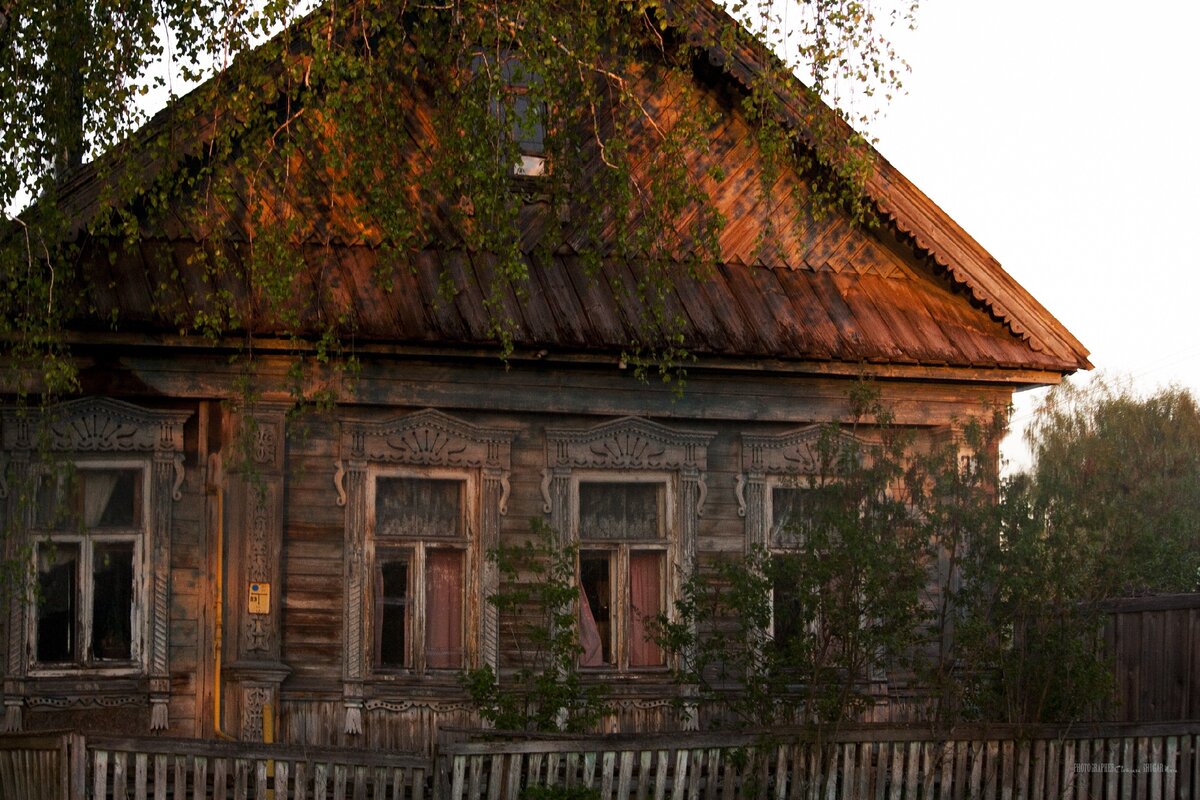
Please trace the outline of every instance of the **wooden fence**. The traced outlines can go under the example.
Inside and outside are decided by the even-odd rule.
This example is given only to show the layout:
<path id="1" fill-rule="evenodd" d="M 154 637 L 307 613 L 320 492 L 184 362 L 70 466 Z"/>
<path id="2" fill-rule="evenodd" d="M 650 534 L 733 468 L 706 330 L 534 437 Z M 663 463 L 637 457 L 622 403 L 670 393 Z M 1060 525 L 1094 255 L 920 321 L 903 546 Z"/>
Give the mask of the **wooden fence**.
<path id="1" fill-rule="evenodd" d="M 1019 732 L 1010 728 L 955 730 L 946 738 L 931 739 L 928 730 L 856 728 L 815 740 L 811 733 L 777 732 L 768 737 L 706 734 L 525 741 L 467 742 L 444 745 L 438 753 L 437 800 L 517 800 L 528 786 L 580 786 L 594 788 L 602 800 L 730 800 L 744 797 L 774 800 L 1197 800 L 1200 786 L 1199 724 L 1112 727 L 1078 732 L 1045 729 Z"/>
<path id="2" fill-rule="evenodd" d="M 769 734 L 693 734 L 517 739 L 478 732 L 441 743 L 435 758 L 355 750 L 193 740 L 87 737 L 71 733 L 0 737 L 0 800 L 426 800 L 518 800 L 527 789 L 540 786 L 587 787 L 600 800 L 970 800 L 1200 800 L 1200 722 L 1133 726 L 1110 725 L 1082 730 L 1047 728 L 1020 731 L 1007 727 L 957 729 L 934 739 L 927 729 L 860 726 L 817 737 L 810 731 L 775 731 Z"/>
<path id="3" fill-rule="evenodd" d="M 0 800 L 211 800 L 424 800 L 431 795 L 432 762 L 422 757 L 338 748 L 316 748 L 202 740 L 154 738 L 124 738 L 60 734 L 52 736 L 0 736 L 0 756 L 8 757 L 4 763 L 15 767 L 9 774 L 0 769 Z"/>
<path id="4" fill-rule="evenodd" d="M 1200 593 L 1183 594 L 1111 600 L 1104 605 L 1107 616 L 1104 634 L 1107 652 L 1111 655 L 1116 694 L 1115 719 L 1128 722 L 1166 722 L 1200 718 Z"/>
<path id="5" fill-rule="evenodd" d="M 46 733 L 38 735 L 16 737 L 0 736 L 0 800 L 67 800 L 73 779 L 77 784 L 82 782 L 83 751 L 82 737 L 69 733 Z M 76 766 L 76 774 L 72 775 L 71 766 Z"/>

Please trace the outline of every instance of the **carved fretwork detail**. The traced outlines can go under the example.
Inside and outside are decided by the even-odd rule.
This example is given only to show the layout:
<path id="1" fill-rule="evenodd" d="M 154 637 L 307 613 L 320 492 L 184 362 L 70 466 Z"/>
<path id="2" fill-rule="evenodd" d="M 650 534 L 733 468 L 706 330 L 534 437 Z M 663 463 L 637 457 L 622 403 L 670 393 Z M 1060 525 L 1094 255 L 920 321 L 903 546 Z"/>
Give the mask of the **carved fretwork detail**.
<path id="1" fill-rule="evenodd" d="M 192 412 L 159 411 L 144 409 L 128 403 L 106 398 L 86 398 L 56 405 L 40 411 L 4 412 L 4 447 L 7 452 L 36 449 L 35 433 L 40 425 L 47 436 L 49 449 L 59 452 L 100 452 L 129 453 L 159 451 L 183 452 L 183 424 Z"/>
<path id="2" fill-rule="evenodd" d="M 479 489 L 479 521 L 477 531 L 473 522 L 468 526 L 473 539 L 470 545 L 479 578 L 467 590 L 475 594 L 472 605 L 480 609 L 475 641 L 469 643 L 468 652 L 474 653 L 472 666 L 489 665 L 498 670 L 498 612 L 484 600 L 498 589 L 498 571 L 484 555 L 499 545 L 500 517 L 507 512 L 510 484 L 511 444 L 515 434 L 510 430 L 479 427 L 429 408 L 390 420 L 347 422 L 342 428 L 341 453 L 334 476 L 339 505 L 345 506 L 344 573 L 345 596 L 344 625 L 343 701 L 346 733 L 362 733 L 363 681 L 368 676 L 370 658 L 364 608 L 370 583 L 367 534 L 369 470 L 380 465 L 403 465 L 465 471 L 474 476 Z"/>
<path id="3" fill-rule="evenodd" d="M 247 457 L 230 471 L 237 504 L 235 529 L 239 534 L 235 541 L 237 558 L 232 585 L 234 596 L 233 604 L 240 616 L 236 629 L 239 636 L 236 662 L 274 663 L 278 661 L 281 639 L 279 631 L 282 582 L 281 558 L 283 531 L 283 472 L 286 408 L 277 404 L 259 404 L 240 412 L 237 424 L 248 438 Z M 272 586 L 268 613 L 250 613 L 247 604 L 249 587 L 255 583 Z"/>
<path id="4" fill-rule="evenodd" d="M 769 521 L 766 517 L 766 504 L 768 485 L 773 478 L 790 478 L 797 480 L 818 476 L 826 469 L 825 461 L 838 450 L 853 446 L 866 454 L 872 445 L 845 431 L 832 432 L 825 426 L 815 424 L 776 435 L 742 435 L 741 473 L 736 478 L 735 489 L 739 505 L 739 515 L 746 519 L 746 547 L 767 546 Z M 822 439 L 834 435 L 834 440 Z"/>
<path id="5" fill-rule="evenodd" d="M 96 460 L 106 455 L 146 459 L 150 511 L 147 547 L 149 554 L 149 593 L 140 600 L 146 604 L 145 627 L 134 635 L 144 636 L 152 730 L 166 729 L 170 687 L 168 645 L 170 594 L 169 580 L 173 503 L 181 499 L 185 477 L 183 427 L 193 412 L 149 409 L 109 398 L 83 398 L 38 410 L 4 411 L 2 440 L 6 456 L 10 458 L 9 485 L 28 485 L 29 472 L 38 453 L 48 447 L 56 461 Z M 5 687 L 6 726 L 19 727 L 30 655 L 22 645 L 22 633 L 27 627 L 23 602 L 10 605 L 8 671 Z M 24 514 L 22 529 L 32 525 L 31 508 L 18 509 L 13 498 L 9 498 L 8 514 Z M 25 546 L 25 542 L 9 541 L 9 547 Z"/>
<path id="6" fill-rule="evenodd" d="M 350 423 L 343 428 L 342 457 L 377 463 L 390 463 L 444 467 L 501 468 L 507 477 L 513 431 L 478 427 L 432 409 L 428 409 L 379 423 L 366 422 Z"/>
<path id="7" fill-rule="evenodd" d="M 676 516 L 669 528 L 676 534 L 671 544 L 673 569 L 670 595 L 677 598 L 694 567 L 698 522 L 707 493 L 704 470 L 707 466 L 707 446 L 716 433 L 705 431 L 679 430 L 637 417 L 625 417 L 585 429 L 546 429 L 547 469 L 543 474 L 542 491 L 546 511 L 564 546 L 572 544 L 570 499 L 575 470 L 631 473 L 650 472 L 667 473 L 678 497 Z"/>
<path id="8" fill-rule="evenodd" d="M 274 576 L 268 552 L 272 544 L 274 487 L 265 486 L 257 488 L 250 487 L 249 525 L 245 571 L 246 582 L 271 582 Z M 268 615 L 247 614 L 244 632 L 243 650 L 248 653 L 268 653 L 271 649 L 271 629 Z"/>
<path id="9" fill-rule="evenodd" d="M 690 467 L 700 470 L 706 469 L 706 448 L 714 433 L 678 430 L 638 417 L 625 417 L 585 430 L 547 430 L 547 462 L 550 467 L 615 469 L 626 470 L 672 470 Z"/>
<path id="10" fill-rule="evenodd" d="M 251 686 L 243 689 L 241 739 L 248 742 L 263 742 L 263 732 L 264 708 L 271 703 L 272 691 L 267 687 Z"/>
<path id="11" fill-rule="evenodd" d="M 253 456 L 255 463 L 274 466 L 277 462 L 277 437 L 276 426 L 272 424 L 264 424 L 258 426 L 254 433 Z"/>

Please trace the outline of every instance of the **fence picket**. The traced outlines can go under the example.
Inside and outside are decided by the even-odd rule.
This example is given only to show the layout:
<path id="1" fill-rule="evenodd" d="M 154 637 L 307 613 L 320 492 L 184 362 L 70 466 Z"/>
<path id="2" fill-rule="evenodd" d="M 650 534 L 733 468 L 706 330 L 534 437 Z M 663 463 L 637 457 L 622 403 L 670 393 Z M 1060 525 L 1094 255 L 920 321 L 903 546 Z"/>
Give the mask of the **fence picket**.
<path id="1" fill-rule="evenodd" d="M 891 751 L 890 795 L 889 793 L 890 800 L 901 800 L 903 785 L 904 752 L 905 748 L 902 744 L 894 744 Z"/>
<path id="2" fill-rule="evenodd" d="M 1163 795 L 1166 800 L 1177 800 L 1178 796 L 1176 792 L 1178 771 L 1178 737 L 1171 736 L 1167 737 L 1163 779 L 1164 779 Z"/>
<path id="3" fill-rule="evenodd" d="M 108 762 L 108 753 L 99 749 L 95 753 L 93 763 L 93 797 L 104 798 L 108 796 L 107 774 Z"/>
<path id="4" fill-rule="evenodd" d="M 504 773 L 504 756 L 500 754 L 494 754 L 490 758 L 488 790 L 487 794 L 488 800 L 500 800 Z M 382 776 L 382 786 L 377 778 L 375 797 L 380 798 L 385 797 L 386 781 L 386 773 L 380 768 L 376 769 Z"/>
<path id="5" fill-rule="evenodd" d="M 617 796 L 618 800 L 628 800 L 631 786 L 633 765 L 634 751 L 622 751 L 620 760 L 618 781 L 617 786 Z"/>
<path id="6" fill-rule="evenodd" d="M 135 753 L 134 764 L 134 776 L 135 796 L 136 800 L 147 800 L 148 782 L 148 755 L 145 753 Z M 218 800 L 223 800 L 223 797 L 215 799 Z"/>
<path id="7" fill-rule="evenodd" d="M 656 769 L 654 779 L 654 796 L 655 800 L 664 800 L 667 783 L 668 769 L 668 752 L 664 750 L 659 750 L 656 762 Z"/>
<path id="8" fill-rule="evenodd" d="M 327 800 L 328 768 L 327 764 L 321 762 L 316 764 L 314 768 L 313 789 L 313 800 Z"/>
<path id="9" fill-rule="evenodd" d="M 600 797 L 604 800 L 611 800 L 612 795 L 614 771 L 616 754 L 612 751 L 607 751 L 602 754 L 601 791 Z"/>
<path id="10" fill-rule="evenodd" d="M 519 753 L 514 753 L 509 758 L 506 796 L 507 800 L 517 800 L 521 792 L 521 785 L 523 758 L 523 754 Z"/>
<path id="11" fill-rule="evenodd" d="M 856 775 L 858 746 L 854 743 L 848 741 L 843 748 L 841 776 L 842 786 L 842 796 L 848 800 L 853 800 L 856 796 Z"/>

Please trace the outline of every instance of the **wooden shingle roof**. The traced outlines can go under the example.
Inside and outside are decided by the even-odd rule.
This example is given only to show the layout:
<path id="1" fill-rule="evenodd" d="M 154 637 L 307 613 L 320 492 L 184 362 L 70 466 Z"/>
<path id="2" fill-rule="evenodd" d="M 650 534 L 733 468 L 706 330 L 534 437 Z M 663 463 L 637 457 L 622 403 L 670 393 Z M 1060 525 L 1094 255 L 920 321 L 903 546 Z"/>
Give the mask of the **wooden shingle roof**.
<path id="1" fill-rule="evenodd" d="M 689 170 L 727 220 L 720 242 L 721 259 L 694 270 L 678 264 L 667 300 L 668 315 L 682 320 L 683 347 L 701 357 L 1009 369 L 1062 374 L 1089 367 L 1086 349 L 958 225 L 877 153 L 867 188 L 884 224 L 870 228 L 854 227 L 836 215 L 794 215 L 787 199 L 805 190 L 800 176 L 786 170 L 767 193 L 759 190 L 762 159 L 746 122 L 715 86 L 694 99 L 720 112 L 706 149 L 688 154 Z M 301 327 L 340 318 L 356 341 L 495 348 L 496 335 L 484 305 L 494 278 L 490 256 L 454 247 L 455 234 L 432 208 L 427 246 L 402 258 L 383 248 L 352 198 L 318 184 L 319 207 L 293 187 L 260 184 L 213 204 L 210 213 L 228 228 L 229 255 L 235 262 L 251 248 L 250 221 L 300 214 L 307 222 L 306 270 L 297 282 L 296 301 Z M 637 260 L 606 254 L 598 271 L 588 274 L 579 255 L 587 240 L 567 227 L 560 240 L 538 248 L 547 208 L 532 201 L 521 213 L 530 278 L 527 286 L 502 286 L 514 346 L 562 352 L 619 353 L 647 343 L 648 332 L 634 289 L 647 266 Z M 252 297 L 228 275 L 218 279 L 195 268 L 191 257 L 206 244 L 192 217 L 179 214 L 148 230 L 136 250 L 112 256 L 111 243 L 96 239 L 85 246 L 85 271 L 94 305 L 78 327 L 99 330 L 114 316 L 128 329 L 175 333 L 219 292 Z M 393 142 L 408 164 L 417 164 L 432 133 L 419 89 L 411 87 L 412 112 Z M 728 79 L 745 84 L 770 56 L 756 43 L 745 40 L 735 53 L 714 53 Z M 103 181 L 87 167 L 66 186 L 64 199 L 83 222 L 96 206 Z M 678 93 L 652 68 L 640 77 L 648 108 L 664 108 Z M 724 11 L 705 1 L 687 26 L 735 25 Z M 780 105 L 801 126 L 808 96 L 798 84 Z M 278 323 L 263 314 L 246 313 L 246 327 L 261 335 L 274 333 Z M 375 277 L 389 273 L 394 287 L 385 292 Z M 443 277 L 451 278 L 458 292 L 446 297 Z M 305 179 L 324 180 L 314 169 Z"/>

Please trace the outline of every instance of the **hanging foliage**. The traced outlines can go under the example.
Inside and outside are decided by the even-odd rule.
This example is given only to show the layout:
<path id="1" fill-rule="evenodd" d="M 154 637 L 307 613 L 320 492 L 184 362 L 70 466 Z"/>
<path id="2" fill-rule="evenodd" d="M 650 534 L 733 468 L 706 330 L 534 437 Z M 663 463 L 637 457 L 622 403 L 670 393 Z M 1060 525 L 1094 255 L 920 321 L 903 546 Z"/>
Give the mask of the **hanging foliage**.
<path id="1" fill-rule="evenodd" d="M 25 5 L 0 0 L 0 204 L 9 211 L 0 239 L 0 271 L 6 286 L 0 325 L 11 389 L 50 396 L 77 390 L 68 330 L 148 326 L 226 346 L 250 369 L 263 342 L 293 351 L 293 391 L 297 399 L 332 399 L 343 371 L 354 368 L 355 312 L 326 274 L 338 248 L 365 248 L 373 255 L 372 288 L 386 295 L 427 251 L 472 253 L 492 344 L 502 358 L 510 353 L 531 268 L 554 253 L 570 253 L 587 280 L 597 280 L 604 260 L 634 260 L 639 266 L 615 287 L 635 311 L 625 357 L 672 380 L 687 361 L 679 318 L 666 301 L 676 274 L 698 274 L 722 258 L 720 234 L 726 222 L 712 196 L 720 168 L 696 176 L 688 154 L 704 150 L 734 107 L 751 126 L 761 161 L 757 191 L 767 196 L 784 170 L 800 170 L 791 213 L 801 219 L 837 206 L 861 221 L 873 217 L 863 189 L 871 154 L 843 117 L 817 99 L 842 97 L 849 82 L 868 98 L 899 89 L 897 61 L 870 6 L 846 0 L 808 0 L 788 9 L 742 2 L 729 8 L 741 26 L 708 0 L 613 2 L 609 0 L 459 0 L 437 4 L 372 0 L 314 5 L 284 0 L 248 5 L 201 0 L 146 2 L 70 0 Z M 156 263 L 147 280 L 154 320 L 127 320 L 103 301 L 118 271 L 102 268 L 136 256 Z M 722 104 L 698 96 L 726 71 L 741 95 Z M 143 97 L 200 83 L 148 120 Z M 445 303 L 465 289 L 463 276 L 443 267 L 438 284 Z M 182 263 L 155 256 L 162 242 L 188 243 Z M 795 61 L 806 65 L 809 90 L 794 81 Z M 776 59 L 768 47 L 793 49 Z"/>

